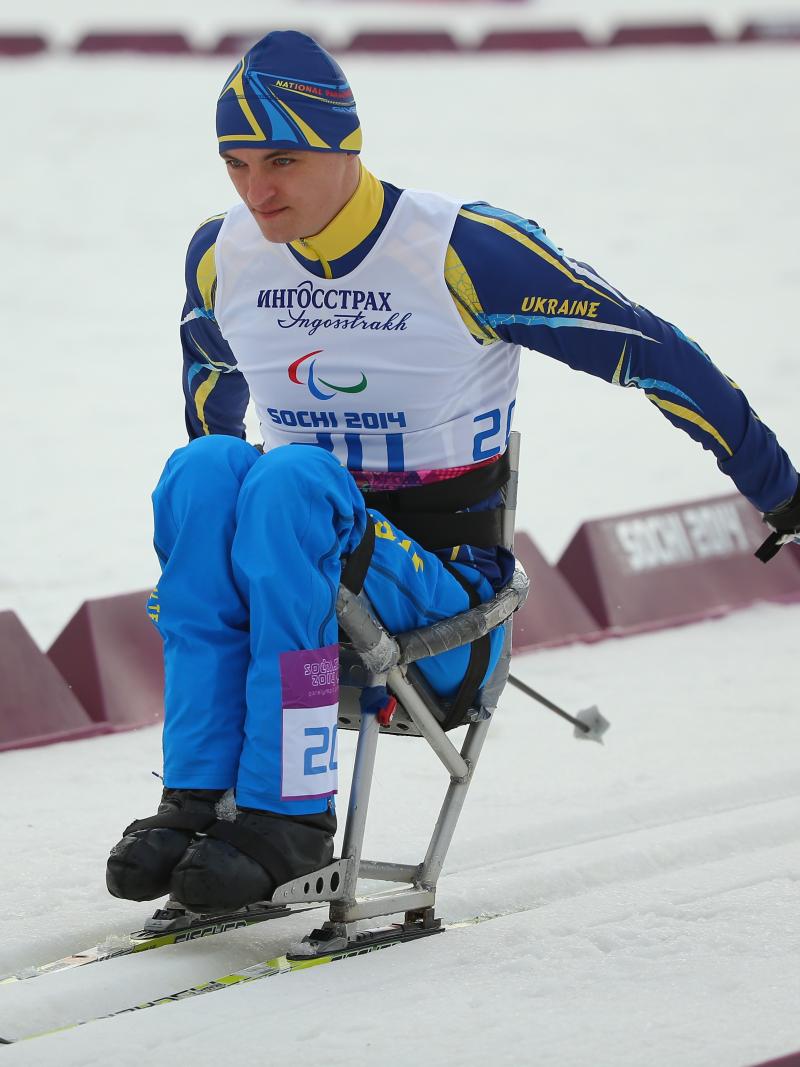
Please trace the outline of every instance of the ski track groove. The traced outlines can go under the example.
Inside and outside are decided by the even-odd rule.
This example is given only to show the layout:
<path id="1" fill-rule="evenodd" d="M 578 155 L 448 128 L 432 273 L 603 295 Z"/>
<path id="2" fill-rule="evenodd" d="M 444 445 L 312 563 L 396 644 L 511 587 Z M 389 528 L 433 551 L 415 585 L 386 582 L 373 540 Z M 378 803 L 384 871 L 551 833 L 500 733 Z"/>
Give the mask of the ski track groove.
<path id="1" fill-rule="evenodd" d="M 472 905 L 474 913 L 491 909 L 492 900 L 517 898 L 518 902 L 502 911 L 502 915 L 533 912 L 583 899 L 596 901 L 602 893 L 618 886 L 644 882 L 648 886 L 629 909 L 614 908 L 613 923 L 640 913 L 643 905 L 662 915 L 676 906 L 718 897 L 735 890 L 780 879 L 798 880 L 785 862 L 779 871 L 767 863 L 763 875 L 726 874 L 726 863 L 761 853 L 769 858 L 769 851 L 777 845 L 785 847 L 797 843 L 797 826 L 800 819 L 800 794 L 795 793 L 743 805 L 729 805 L 727 809 L 608 835 L 597 835 L 593 840 L 491 861 L 469 871 L 450 872 L 461 876 L 460 886 L 440 885 L 441 913 L 445 919 L 458 916 Z M 698 891 L 694 888 L 678 893 L 657 883 L 680 871 L 696 871 L 718 867 L 720 883 L 711 891 Z M 537 899 L 519 899 L 519 894 L 534 885 Z M 727 818 L 749 812 L 754 818 L 726 824 Z M 493 871 L 507 873 L 506 878 L 477 878 Z M 542 866 L 537 861 L 547 855 L 561 861 Z M 670 833 L 681 828 L 683 836 Z M 777 806 L 788 805 L 783 814 Z M 687 838 L 686 826 L 694 830 Z M 607 849 L 610 842 L 619 847 Z"/>
<path id="2" fill-rule="evenodd" d="M 585 846 L 676 826 L 696 823 L 726 815 L 758 808 L 791 800 L 800 800 L 800 791 L 792 790 L 749 802 L 715 807 L 712 811 L 696 812 L 685 816 L 645 821 L 634 827 L 603 834 L 588 834 L 574 841 L 567 841 L 535 849 L 521 849 L 497 859 L 483 863 L 463 864 L 448 870 L 442 876 L 442 881 L 450 877 L 495 868 L 510 863 L 558 853 Z"/>

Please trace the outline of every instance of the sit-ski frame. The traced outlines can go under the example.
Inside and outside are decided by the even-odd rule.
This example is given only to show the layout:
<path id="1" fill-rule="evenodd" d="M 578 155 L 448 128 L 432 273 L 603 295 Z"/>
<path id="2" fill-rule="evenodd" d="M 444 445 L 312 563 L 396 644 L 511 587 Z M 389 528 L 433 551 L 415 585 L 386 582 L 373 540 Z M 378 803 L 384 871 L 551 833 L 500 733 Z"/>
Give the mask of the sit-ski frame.
<path id="1" fill-rule="evenodd" d="M 345 948 L 356 941 L 357 923 L 376 917 L 403 914 L 408 936 L 420 936 L 439 927 L 433 915 L 436 887 L 494 711 L 508 675 L 511 649 L 511 617 L 527 596 L 529 583 L 523 569 L 518 565 L 510 582 L 493 599 L 452 618 L 398 636 L 388 634 L 374 616 L 364 595 L 355 596 L 342 586 L 337 597 L 337 616 L 352 645 L 342 650 L 339 726 L 359 731 L 341 858 L 324 868 L 277 887 L 269 903 L 276 906 L 313 901 L 330 901 L 329 919 L 320 930 L 313 931 L 298 951 L 309 954 Z M 448 772 L 450 782 L 424 859 L 418 866 L 361 859 L 378 738 L 381 732 L 424 737 Z M 442 706 L 414 665 L 414 661 L 468 644 L 502 624 L 506 629 L 499 663 L 470 710 L 468 730 L 459 752 L 440 725 L 444 718 Z M 508 441 L 511 476 L 506 487 L 503 518 L 503 545 L 512 550 L 520 435 L 512 432 Z M 398 703 L 392 714 L 359 711 L 358 691 L 369 686 L 385 686 Z M 404 887 L 357 897 L 358 878 L 395 883 Z"/>

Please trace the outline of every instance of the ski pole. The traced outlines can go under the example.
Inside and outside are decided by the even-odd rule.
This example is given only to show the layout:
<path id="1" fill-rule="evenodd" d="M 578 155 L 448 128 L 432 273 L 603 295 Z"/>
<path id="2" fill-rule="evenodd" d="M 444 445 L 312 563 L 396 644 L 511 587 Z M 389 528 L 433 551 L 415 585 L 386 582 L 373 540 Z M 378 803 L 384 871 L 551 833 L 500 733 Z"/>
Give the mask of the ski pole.
<path id="1" fill-rule="evenodd" d="M 571 715 L 515 676 L 509 673 L 507 682 L 575 726 L 574 736 L 579 739 L 592 740 L 602 744 L 602 735 L 608 730 L 610 723 L 600 714 L 599 709 L 595 706 L 580 711 L 576 717 Z"/>

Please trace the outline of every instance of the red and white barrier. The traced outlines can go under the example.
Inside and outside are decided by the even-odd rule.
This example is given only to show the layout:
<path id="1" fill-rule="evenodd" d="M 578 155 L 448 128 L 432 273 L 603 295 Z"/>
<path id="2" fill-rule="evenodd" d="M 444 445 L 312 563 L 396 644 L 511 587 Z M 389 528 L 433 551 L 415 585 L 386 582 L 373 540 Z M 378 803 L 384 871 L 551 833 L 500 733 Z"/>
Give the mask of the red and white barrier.
<path id="1" fill-rule="evenodd" d="M 531 584 L 529 597 L 514 617 L 513 634 L 514 652 L 527 651 L 537 648 L 558 646 L 581 640 L 599 639 L 602 635 L 602 628 L 581 599 L 562 574 L 546 560 L 528 535 L 522 531 L 515 537 L 515 554 L 525 569 Z"/>
<path id="2" fill-rule="evenodd" d="M 185 35 L 179 32 L 149 31 L 131 30 L 133 31 L 95 31 L 84 34 L 73 48 L 76 54 L 103 54 L 129 52 L 151 55 L 191 55 L 195 50 Z"/>
<path id="3" fill-rule="evenodd" d="M 608 42 L 609 47 L 642 46 L 717 44 L 722 40 L 708 24 L 699 22 L 695 23 L 677 23 L 622 25 L 613 32 Z"/>
<path id="4" fill-rule="evenodd" d="M 2 33 L 0 37 L 0 58 L 15 57 L 26 57 L 44 52 L 50 47 L 49 42 L 42 36 L 38 34 L 24 34 Z"/>
<path id="5" fill-rule="evenodd" d="M 153 724 L 163 718 L 163 670 L 161 640 L 145 609 L 149 592 L 143 591 L 85 602 L 60 634 L 48 652 L 49 658 L 72 689 L 93 721 L 108 724 L 113 728 L 130 728 Z"/>
<path id="6" fill-rule="evenodd" d="M 686 622 L 722 614 L 758 601 L 800 599 L 800 559 L 793 546 L 784 549 L 767 566 L 752 557 L 768 532 L 759 514 L 743 497 L 732 495 L 583 523 L 558 563 L 558 568 L 602 626 L 613 631 L 652 628 Z"/>
<path id="7" fill-rule="evenodd" d="M 745 24 L 739 36 L 739 41 L 744 43 L 749 42 L 771 42 L 783 43 L 800 42 L 800 18 L 791 21 L 787 20 L 755 21 Z"/>
<path id="8" fill-rule="evenodd" d="M 91 736 L 104 731 L 104 727 L 94 723 L 54 666 L 37 646 L 14 612 L 0 612 L 0 752 L 8 750 Z"/>
<path id="9" fill-rule="evenodd" d="M 754 1066 L 756 1067 L 800 1067 L 800 1052 L 774 1059 Z"/>
<path id="10" fill-rule="evenodd" d="M 537 28 L 501 29 L 488 32 L 476 48 L 480 52 L 541 51 L 583 50 L 593 47 L 582 30 L 572 27 L 560 28 L 542 27 Z"/>
<path id="11" fill-rule="evenodd" d="M 449 32 L 424 29 L 405 29 L 399 30 L 360 31 L 354 34 L 347 45 L 335 51 L 342 53 L 370 53 L 374 54 L 399 53 L 457 52 L 462 50 L 460 45 Z"/>

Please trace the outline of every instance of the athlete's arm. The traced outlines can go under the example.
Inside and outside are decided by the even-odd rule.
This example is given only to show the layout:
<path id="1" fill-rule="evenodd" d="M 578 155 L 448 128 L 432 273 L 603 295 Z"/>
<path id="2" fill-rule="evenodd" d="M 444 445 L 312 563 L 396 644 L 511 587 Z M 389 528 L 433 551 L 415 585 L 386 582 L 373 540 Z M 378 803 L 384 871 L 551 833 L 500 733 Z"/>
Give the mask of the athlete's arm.
<path id="1" fill-rule="evenodd" d="M 502 340 L 538 351 L 614 384 L 641 389 L 663 415 L 713 453 L 720 468 L 755 506 L 766 513 L 791 500 L 798 486 L 798 474 L 772 432 L 752 410 L 743 391 L 713 364 L 701 347 L 673 325 L 626 298 L 587 266 L 566 256 L 535 223 L 482 203 L 462 207 L 452 234 L 445 273 L 454 300 L 476 340 L 486 345 Z"/>
<path id="2" fill-rule="evenodd" d="M 236 361 L 214 318 L 214 301 L 216 289 L 214 246 L 222 221 L 222 216 L 206 221 L 193 236 L 186 256 L 186 280 L 187 296 L 183 311 L 180 331 L 183 356 L 183 390 L 186 403 L 185 414 L 186 426 L 190 439 L 209 434 L 224 434 L 245 438 L 244 417 L 249 398 L 249 392 L 245 379 L 236 366 Z"/>

